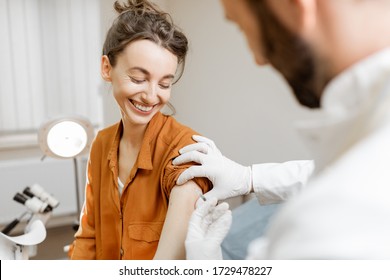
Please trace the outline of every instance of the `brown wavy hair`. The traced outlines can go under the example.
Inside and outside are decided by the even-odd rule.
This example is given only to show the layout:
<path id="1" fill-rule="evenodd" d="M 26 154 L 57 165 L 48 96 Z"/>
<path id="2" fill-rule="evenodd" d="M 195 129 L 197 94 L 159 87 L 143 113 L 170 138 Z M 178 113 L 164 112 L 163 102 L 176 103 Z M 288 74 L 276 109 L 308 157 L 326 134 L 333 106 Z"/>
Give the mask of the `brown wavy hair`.
<path id="1" fill-rule="evenodd" d="M 188 40 L 181 30 L 174 24 L 170 15 L 162 10 L 155 4 L 147 0 L 127 0 L 127 3 L 120 4 L 117 0 L 114 4 L 114 8 L 119 14 L 108 31 L 106 37 L 103 47 L 103 55 L 107 55 L 112 66 L 115 66 L 117 57 L 125 48 L 128 44 L 137 40 L 149 40 L 168 50 L 177 57 L 178 63 L 181 67 L 180 73 L 175 82 L 179 80 L 184 70 L 185 60 L 188 49 Z"/>

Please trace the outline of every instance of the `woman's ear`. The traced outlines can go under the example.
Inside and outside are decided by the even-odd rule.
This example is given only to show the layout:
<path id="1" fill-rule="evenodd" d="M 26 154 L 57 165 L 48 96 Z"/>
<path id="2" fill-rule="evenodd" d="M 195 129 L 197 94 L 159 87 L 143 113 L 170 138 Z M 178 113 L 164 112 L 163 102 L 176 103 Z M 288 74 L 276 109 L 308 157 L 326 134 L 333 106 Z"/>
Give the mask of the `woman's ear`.
<path id="1" fill-rule="evenodd" d="M 109 59 L 107 55 L 103 55 L 101 59 L 101 75 L 104 80 L 108 82 L 111 82 L 111 73 L 112 67 L 110 63 Z"/>

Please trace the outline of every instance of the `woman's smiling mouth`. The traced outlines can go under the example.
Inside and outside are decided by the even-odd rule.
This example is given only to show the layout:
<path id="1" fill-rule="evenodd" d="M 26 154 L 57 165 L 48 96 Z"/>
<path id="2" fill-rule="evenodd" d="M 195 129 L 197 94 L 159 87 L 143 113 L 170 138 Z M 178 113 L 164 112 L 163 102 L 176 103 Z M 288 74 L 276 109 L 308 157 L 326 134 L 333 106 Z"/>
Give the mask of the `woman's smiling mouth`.
<path id="1" fill-rule="evenodd" d="M 130 99 L 129 100 L 134 106 L 134 107 L 140 111 L 145 112 L 145 113 L 149 112 L 153 109 L 155 105 L 151 106 L 147 106 Z"/>

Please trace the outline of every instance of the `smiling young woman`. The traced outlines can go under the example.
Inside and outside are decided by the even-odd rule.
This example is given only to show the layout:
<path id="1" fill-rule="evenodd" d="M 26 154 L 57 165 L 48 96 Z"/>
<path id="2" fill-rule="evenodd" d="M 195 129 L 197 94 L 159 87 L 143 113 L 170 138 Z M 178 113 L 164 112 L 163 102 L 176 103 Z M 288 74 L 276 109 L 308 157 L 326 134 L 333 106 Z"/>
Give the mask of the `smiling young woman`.
<path id="1" fill-rule="evenodd" d="M 185 259 L 184 239 L 186 235 L 189 218 L 200 195 L 211 188 L 211 183 L 206 179 L 196 179 L 180 186 L 176 186 L 176 179 L 189 165 L 177 167 L 172 165 L 172 160 L 179 155 L 179 149 L 186 145 L 194 142 L 191 137 L 196 132 L 176 121 L 173 117 L 164 115 L 159 111 L 169 102 L 173 82 L 182 74 L 177 72 L 179 67 L 183 65 L 188 48 L 187 38 L 172 22 L 169 15 L 148 1 L 136 0 L 128 0 L 127 4 L 122 5 L 116 2 L 114 6 L 119 14 L 107 34 L 101 60 L 101 74 L 103 79 L 111 84 L 114 97 L 120 109 L 121 119 L 118 123 L 99 132 L 92 146 L 88 165 L 85 201 L 78 230 L 70 254 L 73 259 Z"/>

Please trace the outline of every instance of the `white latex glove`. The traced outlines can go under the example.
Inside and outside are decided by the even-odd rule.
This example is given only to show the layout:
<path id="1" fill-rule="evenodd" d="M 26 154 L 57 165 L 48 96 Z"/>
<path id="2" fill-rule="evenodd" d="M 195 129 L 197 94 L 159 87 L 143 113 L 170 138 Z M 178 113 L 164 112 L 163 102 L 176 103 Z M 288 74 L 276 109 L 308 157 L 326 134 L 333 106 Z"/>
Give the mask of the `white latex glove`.
<path id="1" fill-rule="evenodd" d="M 193 213 L 190 219 L 186 240 L 185 239 L 186 256 L 188 260 L 222 259 L 221 243 L 227 234 L 231 226 L 232 220 L 232 215 L 228 204 L 224 202 L 216 206 L 217 202 L 217 198 L 211 198 L 198 207 Z"/>
<path id="2" fill-rule="evenodd" d="M 179 165 L 184 163 L 195 162 L 199 164 L 190 167 L 181 173 L 176 183 L 180 185 L 196 177 L 206 177 L 213 183 L 213 189 L 205 194 L 206 199 L 210 199 L 211 197 L 215 197 L 220 200 L 250 193 L 252 186 L 252 174 L 251 167 L 245 167 L 223 156 L 212 140 L 195 134 L 192 138 L 199 143 L 197 143 L 186 146 L 179 151 L 181 155 L 173 160 L 173 165 Z M 202 201 L 198 200 L 199 205 Z"/>

